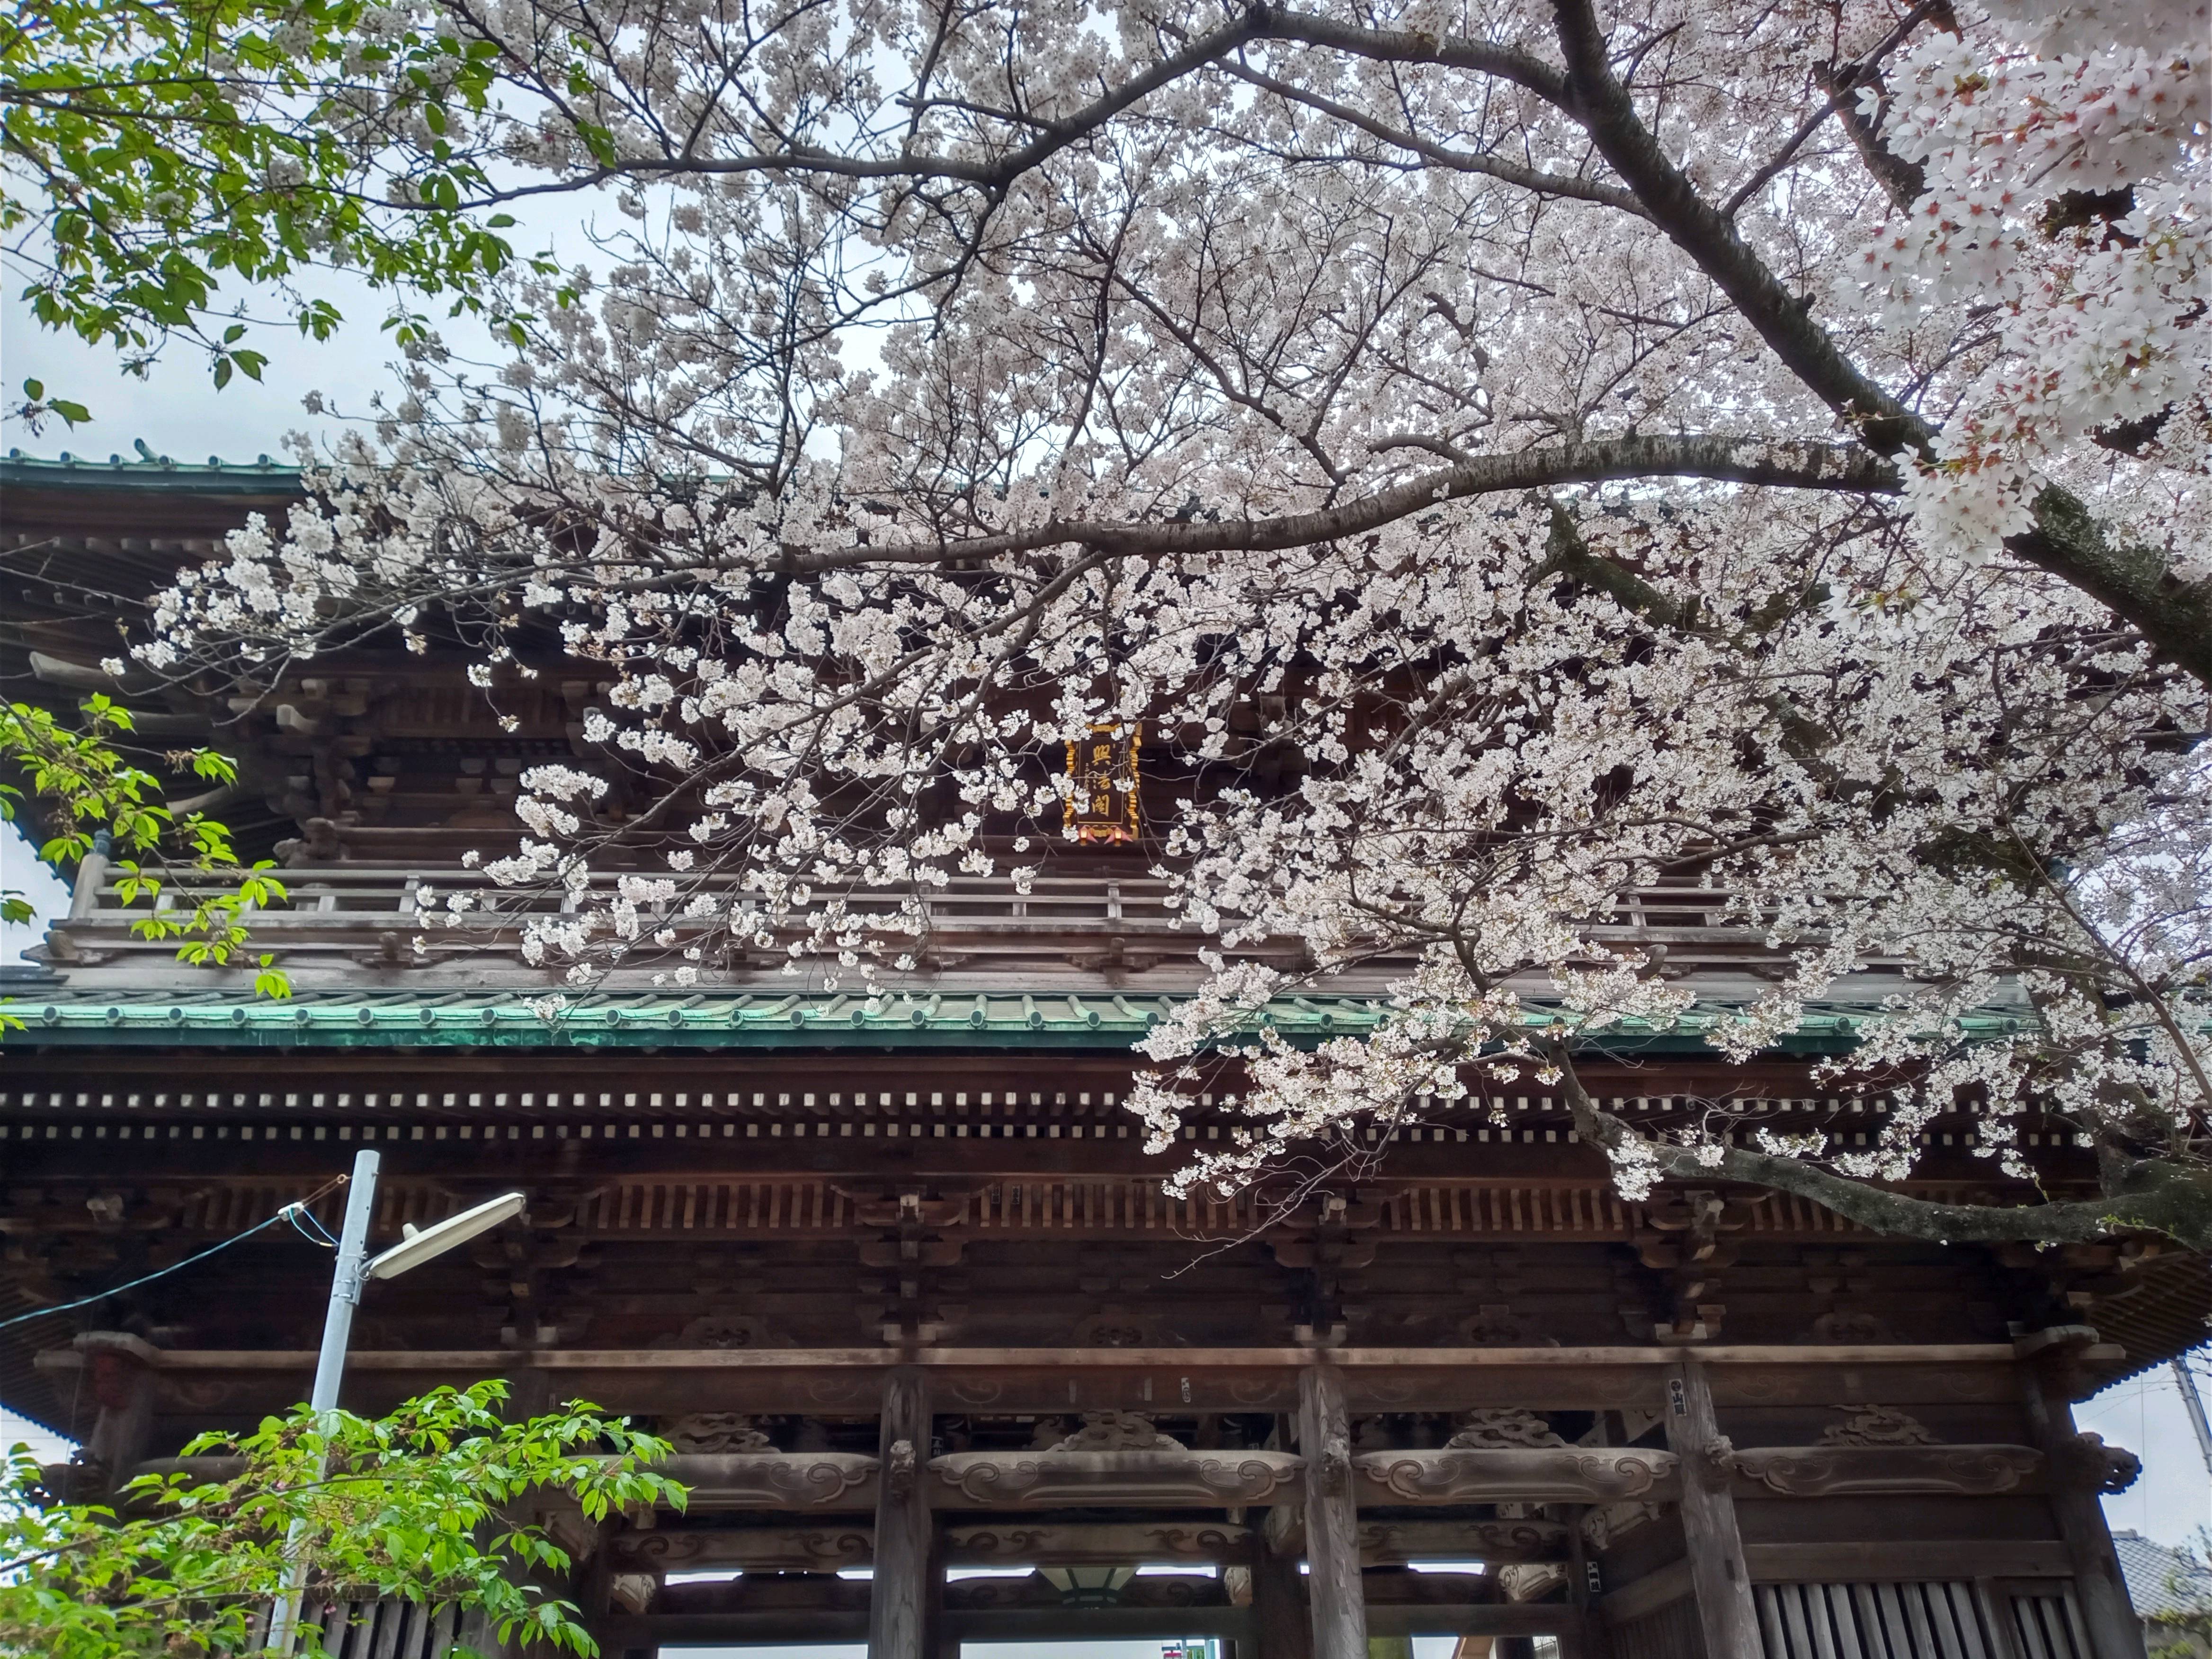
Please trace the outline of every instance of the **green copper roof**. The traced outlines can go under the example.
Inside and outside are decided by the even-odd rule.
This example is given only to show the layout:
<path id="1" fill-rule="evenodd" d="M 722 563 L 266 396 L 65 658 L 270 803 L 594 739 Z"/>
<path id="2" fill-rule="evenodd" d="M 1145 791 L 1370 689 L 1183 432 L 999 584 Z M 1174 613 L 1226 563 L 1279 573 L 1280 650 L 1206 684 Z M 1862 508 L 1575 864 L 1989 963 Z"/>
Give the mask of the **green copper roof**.
<path id="1" fill-rule="evenodd" d="M 16 981 L 6 1010 L 27 1028 L 7 1040 L 40 1046 L 657 1048 L 1093 1048 L 1127 1047 L 1183 998 L 1112 994 L 894 994 L 873 1000 L 851 993 L 635 993 L 573 997 L 558 1008 L 512 992 L 308 992 L 279 1001 L 204 990 L 157 1000 Z M 1300 1045 L 1370 1030 L 1388 1006 L 1376 999 L 1319 995 L 1278 999 L 1258 1018 Z M 1606 1051 L 1703 1051 L 1703 1036 L 1729 1010 L 1697 1008 L 1667 1030 L 1626 1021 L 1591 1045 Z M 1814 1054 L 1849 1048 L 1863 1011 L 1839 1010 L 1814 1013 L 1781 1051 Z"/>
<path id="2" fill-rule="evenodd" d="M 63 452 L 54 458 L 33 457 L 12 447 L 0 461 L 0 487 L 80 487 L 216 495 L 298 494 L 301 489 L 299 468 L 261 454 L 250 462 L 228 461 L 212 454 L 203 463 L 180 461 L 154 453 L 142 441 L 135 445 L 135 458 L 112 454 L 102 459 Z"/>

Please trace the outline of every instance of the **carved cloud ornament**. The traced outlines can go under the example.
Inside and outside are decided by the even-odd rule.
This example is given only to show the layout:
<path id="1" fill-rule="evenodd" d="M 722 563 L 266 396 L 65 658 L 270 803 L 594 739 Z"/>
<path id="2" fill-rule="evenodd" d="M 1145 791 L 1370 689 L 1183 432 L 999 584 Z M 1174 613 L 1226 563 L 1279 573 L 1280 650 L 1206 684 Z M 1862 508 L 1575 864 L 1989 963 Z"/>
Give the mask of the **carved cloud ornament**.
<path id="1" fill-rule="evenodd" d="M 1830 1446 L 1881 1447 L 1936 1444 L 1937 1437 L 1917 1419 L 1893 1407 L 1876 1405 L 1838 1407 L 1849 1414 L 1844 1422 L 1829 1425 L 1820 1435 L 1820 1444 Z"/>
<path id="2" fill-rule="evenodd" d="M 872 1564 L 873 1553 L 872 1533 L 865 1528 L 785 1527 L 689 1531 L 668 1528 L 618 1536 L 611 1542 L 611 1556 L 617 1567 L 640 1566 L 664 1571 L 706 1566 L 733 1566 L 746 1571 L 825 1573 Z"/>
<path id="3" fill-rule="evenodd" d="M 678 1332 L 655 1339 L 654 1346 L 661 1348 L 703 1349 L 739 1349 L 779 1346 L 776 1334 L 762 1319 L 749 1314 L 715 1312 L 696 1316 Z"/>
<path id="4" fill-rule="evenodd" d="M 1182 1443 L 1158 1430 L 1152 1419 L 1140 1414 L 1115 1409 L 1083 1413 L 1081 1427 L 1049 1447 L 1053 1452 L 1153 1450 L 1186 1450 Z"/>
<path id="5" fill-rule="evenodd" d="M 1516 1447 L 1532 1449 L 1564 1446 L 1565 1443 L 1539 1414 L 1520 1408 L 1478 1408 L 1462 1413 L 1455 1422 L 1455 1431 L 1445 1443 L 1445 1450 Z"/>
<path id="6" fill-rule="evenodd" d="M 1302 1460 L 1290 1454 L 1267 1451 L 1204 1453 L 1174 1450 L 953 1453 L 931 1461 L 939 1502 L 948 1506 L 1033 1507 L 1083 1505 L 1229 1506 L 1267 1502 L 1297 1480 Z"/>
<path id="7" fill-rule="evenodd" d="M 2007 1445 L 1832 1445 L 1816 1448 L 1755 1448 L 1735 1453 L 1735 1470 L 1776 1492 L 1790 1497 L 1887 1494 L 1978 1496 L 2012 1492 L 2043 1469 L 2043 1455 L 2029 1448 Z"/>
<path id="8" fill-rule="evenodd" d="M 1136 1522 L 1094 1522 L 1085 1524 L 981 1525 L 950 1527 L 945 1532 L 945 1559 L 951 1565 L 1039 1563 L 1060 1565 L 1122 1565 L 1133 1562 L 1227 1561 L 1237 1559 L 1249 1547 L 1252 1534 L 1245 1527 L 1201 1523 L 1182 1525 Z"/>
<path id="9" fill-rule="evenodd" d="M 760 1429 L 752 1416 L 731 1413 L 702 1413 L 679 1417 L 666 1424 L 664 1431 L 678 1453 L 770 1454 L 776 1449 L 771 1438 Z"/>
<path id="10" fill-rule="evenodd" d="M 1413 1504 L 1485 1503 L 1508 1500 L 1609 1504 L 1636 1498 L 1663 1502 L 1677 1492 L 1677 1460 L 1671 1453 L 1640 1449 L 1586 1449 L 1516 1447 L 1360 1454 L 1353 1461 L 1364 1501 Z"/>
<path id="11" fill-rule="evenodd" d="M 677 1454 L 655 1468 L 690 1489 L 690 1512 L 726 1509 L 789 1510 L 832 1506 L 856 1510 L 872 1507 L 878 1462 L 875 1457 L 848 1452 Z"/>

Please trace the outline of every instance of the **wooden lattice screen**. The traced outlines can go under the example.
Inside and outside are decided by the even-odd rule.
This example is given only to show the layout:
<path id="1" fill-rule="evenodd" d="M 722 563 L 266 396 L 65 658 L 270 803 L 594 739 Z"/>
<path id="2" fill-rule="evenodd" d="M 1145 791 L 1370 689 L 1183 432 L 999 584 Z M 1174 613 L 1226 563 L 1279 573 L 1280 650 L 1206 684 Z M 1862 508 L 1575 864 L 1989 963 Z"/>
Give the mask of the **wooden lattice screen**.
<path id="1" fill-rule="evenodd" d="M 2007 1649 L 1991 1636 L 1975 1585 L 1966 1582 L 1769 1584 L 1755 1588 L 1765 1659 L 2006 1659 Z M 2063 1645 L 2029 1649 L 2030 1659 L 2088 1659 L 2087 1649 Z"/>

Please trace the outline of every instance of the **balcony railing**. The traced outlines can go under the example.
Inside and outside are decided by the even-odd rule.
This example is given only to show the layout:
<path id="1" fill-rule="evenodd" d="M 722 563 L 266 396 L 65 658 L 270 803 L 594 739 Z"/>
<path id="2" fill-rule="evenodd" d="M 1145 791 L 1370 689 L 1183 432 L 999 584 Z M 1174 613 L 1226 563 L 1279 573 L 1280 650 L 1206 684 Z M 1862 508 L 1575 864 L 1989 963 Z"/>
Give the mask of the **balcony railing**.
<path id="1" fill-rule="evenodd" d="M 746 936 L 764 931 L 776 941 L 774 951 L 754 949 L 761 965 L 782 957 L 782 947 L 807 933 L 836 901 L 853 927 L 881 939 L 893 952 L 916 951 L 930 966 L 1002 964 L 1046 958 L 1077 967 L 1139 971 L 1170 962 L 1191 963 L 1207 939 L 1180 920 L 1167 884 L 1150 878 L 1040 877 L 1024 886 L 1003 878 L 963 878 L 920 893 L 881 889 L 815 900 L 799 915 L 763 919 L 757 899 L 728 881 L 703 880 L 729 894 Z M 594 874 L 583 896 L 556 888 L 491 890 L 480 874 L 459 867 L 366 863 L 283 871 L 287 901 L 246 917 L 258 949 L 417 961 L 416 938 L 441 958 L 461 950 L 511 955 L 528 920 L 574 914 L 589 901 L 613 898 L 620 875 Z M 1605 943 L 1663 947 L 1670 971 L 1772 963 L 1778 959 L 1758 930 L 1722 923 L 1730 896 L 1717 890 L 1653 885 L 1625 892 L 1612 918 L 1591 932 Z M 173 943 L 136 938 L 131 925 L 149 911 L 144 901 L 126 904 L 112 875 L 93 858 L 81 872 L 70 915 L 51 930 L 51 954 L 58 961 L 116 959 L 118 953 L 171 952 Z M 1249 945 L 1240 953 L 1294 965 L 1306 956 L 1303 939 L 1279 937 Z M 647 934 L 664 926 L 690 931 L 679 915 L 646 905 L 640 909 Z M 171 889 L 153 903 L 156 912 L 190 906 L 190 895 Z M 911 934 L 901 912 L 909 900 L 919 907 L 921 928 Z M 449 913 L 444 900 L 459 891 L 471 895 L 471 908 Z M 1378 968 L 1408 959 L 1410 953 L 1392 952 L 1376 960 Z M 426 889 L 437 921 L 423 914 Z"/>

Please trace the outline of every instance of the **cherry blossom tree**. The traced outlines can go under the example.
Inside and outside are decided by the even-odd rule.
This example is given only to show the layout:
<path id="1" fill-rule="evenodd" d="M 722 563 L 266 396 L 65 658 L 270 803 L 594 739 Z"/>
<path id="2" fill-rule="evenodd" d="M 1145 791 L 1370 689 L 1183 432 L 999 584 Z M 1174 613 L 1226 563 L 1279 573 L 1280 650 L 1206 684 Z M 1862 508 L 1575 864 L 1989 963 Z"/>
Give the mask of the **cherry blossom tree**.
<path id="1" fill-rule="evenodd" d="M 2203 9 L 1505 0 L 939 7 L 438 0 L 441 29 L 499 43 L 505 93 L 473 137 L 539 188 L 603 187 L 625 215 L 599 269 L 509 277 L 524 340 L 508 362 L 477 365 L 420 342 L 401 389 L 285 526 L 256 525 L 163 598 L 143 661 L 261 684 L 318 654 L 381 639 L 468 656 L 485 696 L 580 661 L 608 684 L 580 760 L 526 775 L 520 847 L 486 849 L 483 889 L 432 896 L 433 924 L 518 890 L 566 889 L 572 903 L 530 923 L 528 953 L 579 984 L 645 963 L 688 985 L 779 951 L 883 991 L 927 970 L 927 896 L 962 872 L 1031 878 L 1062 832 L 1060 744 L 1141 728 L 1157 774 L 1146 826 L 1214 977 L 1144 1045 L 1156 1068 L 1131 1102 L 1165 1149 L 1213 1066 L 1240 1068 L 1239 1124 L 1179 1179 L 1230 1186 L 1328 1164 L 1356 1130 L 1542 1079 L 1634 1194 L 1669 1175 L 1779 1187 L 1888 1231 L 1947 1239 L 2077 1239 L 2124 1224 L 2212 1245 L 2212 1174 L 2203 1168 L 2212 848 L 2200 744 L 2212 675 Z M 1899 1096 L 1878 1146 L 1747 1133 L 1726 1114 L 1664 1137 L 1607 1111 L 1581 1085 L 1575 1057 L 1626 1021 L 1686 1024 L 1747 1059 L 1874 976 L 1881 1007 L 1823 1077 Z M 1965 1092 L 1984 1103 L 1978 1154 L 2021 1176 L 2021 1124 L 2054 1115 L 2098 1155 L 2098 1196 L 2021 1207 L 1938 1206 L 1899 1192 L 1926 1125 Z M 1771 945 L 1782 977 L 1715 1014 L 1664 955 L 1610 927 L 1629 891 L 1672 883 Z M 1372 1035 L 1296 1048 L 1264 1024 L 1267 1000 L 1374 962 L 1398 964 L 1390 1014 Z M 558 83 L 530 68 L 565 41 Z"/>

